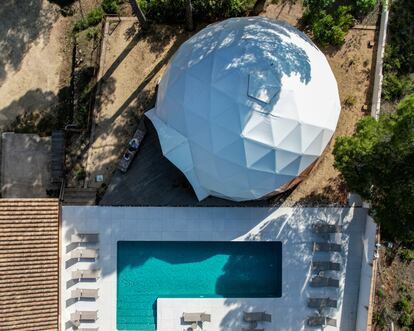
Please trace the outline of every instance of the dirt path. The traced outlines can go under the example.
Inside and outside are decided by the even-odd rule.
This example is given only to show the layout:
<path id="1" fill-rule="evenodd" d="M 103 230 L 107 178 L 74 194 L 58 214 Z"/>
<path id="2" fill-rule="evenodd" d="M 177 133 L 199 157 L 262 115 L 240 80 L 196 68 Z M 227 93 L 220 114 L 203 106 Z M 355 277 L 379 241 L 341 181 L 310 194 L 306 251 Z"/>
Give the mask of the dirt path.
<path id="1" fill-rule="evenodd" d="M 0 8 L 0 131 L 5 130 L 16 117 L 26 111 L 31 112 L 40 111 L 46 109 L 56 102 L 60 89 L 68 83 L 69 71 L 64 69 L 71 52 L 70 47 L 66 47 L 69 42 L 68 28 L 69 18 L 65 18 L 60 15 L 57 6 L 45 0 L 22 1 L 16 0 L 4 0 Z"/>

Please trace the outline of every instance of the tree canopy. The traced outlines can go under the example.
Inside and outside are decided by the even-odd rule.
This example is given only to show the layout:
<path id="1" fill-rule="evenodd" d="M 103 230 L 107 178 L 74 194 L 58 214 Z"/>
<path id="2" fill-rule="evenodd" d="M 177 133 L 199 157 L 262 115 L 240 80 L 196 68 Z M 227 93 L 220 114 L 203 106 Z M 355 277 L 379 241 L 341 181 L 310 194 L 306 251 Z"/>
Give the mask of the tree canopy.
<path id="1" fill-rule="evenodd" d="M 356 192 L 371 203 L 373 215 L 377 223 L 381 225 L 383 232 L 397 240 L 407 243 L 414 243 L 414 93 L 401 101 L 393 114 L 384 115 L 377 121 L 370 117 L 363 118 L 358 124 L 354 136 L 337 138 L 333 152 L 335 157 L 335 166 L 342 174 L 350 190 Z"/>

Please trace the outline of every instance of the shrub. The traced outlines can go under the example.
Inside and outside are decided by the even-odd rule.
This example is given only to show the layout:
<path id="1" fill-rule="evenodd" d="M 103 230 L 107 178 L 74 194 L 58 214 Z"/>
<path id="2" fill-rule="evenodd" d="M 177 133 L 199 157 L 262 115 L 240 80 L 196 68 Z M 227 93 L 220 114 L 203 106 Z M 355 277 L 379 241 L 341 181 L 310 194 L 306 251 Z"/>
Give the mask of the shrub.
<path id="1" fill-rule="evenodd" d="M 90 40 L 97 39 L 100 35 L 100 31 L 99 27 L 98 27 L 94 26 L 96 27 L 91 27 L 87 29 L 86 34 L 86 35 L 89 41 Z"/>
<path id="2" fill-rule="evenodd" d="M 207 1 L 203 0 L 193 0 L 192 3 L 194 16 L 196 19 L 209 20 L 213 20 L 221 18 L 245 15 L 254 5 L 256 0 L 230 0 L 226 1 L 218 0 L 211 0 Z M 140 7 L 148 17 L 161 22 L 177 22 L 184 21 L 185 17 L 186 0 L 138 0 Z"/>
<path id="3" fill-rule="evenodd" d="M 354 106 L 355 106 L 357 100 L 355 96 L 348 96 L 344 101 L 345 106 L 349 108 L 353 107 Z"/>
<path id="4" fill-rule="evenodd" d="M 324 10 L 319 11 L 317 14 L 313 14 L 309 11 L 304 15 L 306 21 L 312 21 L 311 28 L 315 40 L 323 46 L 331 45 L 338 46 L 342 45 L 344 43 L 345 33 L 353 26 L 353 16 L 350 14 L 351 8 L 347 6 L 339 6 L 334 15 L 329 14 Z"/>
<path id="5" fill-rule="evenodd" d="M 308 8 L 311 11 L 316 11 L 325 10 L 329 8 L 334 2 L 336 0 L 304 0 L 304 6 Z"/>
<path id="6" fill-rule="evenodd" d="M 102 4 L 102 8 L 105 13 L 110 14 L 118 14 L 119 12 L 119 8 L 120 0 L 103 0 Z"/>
<path id="7" fill-rule="evenodd" d="M 400 316 L 398 320 L 399 325 L 403 327 L 407 327 L 411 325 L 412 320 L 410 314 L 406 312 L 403 312 Z"/>
<path id="8" fill-rule="evenodd" d="M 76 180 L 80 181 L 85 179 L 86 177 L 86 173 L 85 169 L 81 167 L 82 168 L 78 168 L 75 173 Z"/>
<path id="9" fill-rule="evenodd" d="M 405 248 L 400 253 L 400 257 L 403 262 L 408 263 L 412 262 L 414 259 L 414 252 L 412 250 Z"/>
<path id="10" fill-rule="evenodd" d="M 385 297 L 385 293 L 384 292 L 381 288 L 377 290 L 377 296 L 380 298 L 384 298 Z"/>
<path id="11" fill-rule="evenodd" d="M 411 309 L 410 307 L 410 303 L 408 299 L 406 298 L 401 298 L 400 300 L 395 303 L 395 309 L 400 312 L 402 312 L 409 313 Z"/>
<path id="12" fill-rule="evenodd" d="M 366 13 L 375 7 L 376 4 L 378 0 L 356 0 L 355 3 L 354 8 L 357 13 Z"/>
<path id="13" fill-rule="evenodd" d="M 405 76 L 399 76 L 393 72 L 389 72 L 384 75 L 382 95 L 382 98 L 387 101 L 396 101 L 400 99 L 404 96 L 408 94 L 412 88 L 411 80 Z"/>
<path id="14" fill-rule="evenodd" d="M 101 22 L 104 16 L 104 12 L 102 8 L 101 7 L 97 7 L 86 15 L 86 17 L 75 22 L 74 27 L 74 31 L 77 32 L 84 30 L 92 26 L 95 26 Z"/>

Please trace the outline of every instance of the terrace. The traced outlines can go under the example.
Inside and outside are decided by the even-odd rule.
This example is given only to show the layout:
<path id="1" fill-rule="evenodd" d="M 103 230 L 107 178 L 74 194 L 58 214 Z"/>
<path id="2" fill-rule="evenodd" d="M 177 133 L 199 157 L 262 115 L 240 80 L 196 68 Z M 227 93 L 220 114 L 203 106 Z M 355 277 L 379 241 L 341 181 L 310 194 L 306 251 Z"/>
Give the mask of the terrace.
<path id="1" fill-rule="evenodd" d="M 182 312 L 205 312 L 211 315 L 211 322 L 205 322 L 205 328 L 211 330 L 237 330 L 248 326 L 243 320 L 243 311 L 265 311 L 272 315 L 272 322 L 261 325 L 267 330 L 305 330 L 308 317 L 317 314 L 317 310 L 308 306 L 308 298 L 327 297 L 337 300 L 337 308 L 323 308 L 323 314 L 335 319 L 341 330 L 349 331 L 362 330 L 357 326 L 368 319 L 364 294 L 358 297 L 370 283 L 370 273 L 375 241 L 375 229 L 364 208 L 221 208 L 99 207 L 64 206 L 62 215 L 61 266 L 61 285 L 62 329 L 71 327 L 71 314 L 81 311 L 97 312 L 97 321 L 82 322 L 81 327 L 97 327 L 101 330 L 117 330 L 117 260 L 118 256 L 117 245 L 119 241 L 171 241 L 175 242 L 190 241 L 277 241 L 282 243 L 282 296 L 278 298 L 180 298 L 168 297 L 159 298 L 154 305 L 157 331 L 183 330 L 189 326 L 181 322 Z M 313 242 L 327 240 L 326 236 L 317 235 L 311 225 L 321 222 L 341 225 L 342 233 L 338 234 L 342 247 L 340 252 L 314 252 Z M 338 287 L 312 287 L 310 283 L 315 274 L 312 270 L 312 261 L 329 259 L 341 264 L 340 270 L 330 273 L 330 277 L 340 280 Z M 99 242 L 83 243 L 78 245 L 97 251 L 98 258 L 74 260 L 71 256 L 79 247 L 71 242 L 72 235 L 78 233 L 98 233 Z M 72 272 L 82 269 L 100 270 L 99 277 L 93 281 L 74 281 Z M 98 290 L 98 297 L 90 300 L 74 300 L 70 297 L 73 289 L 80 288 Z M 336 330 L 329 326 L 324 330 Z"/>

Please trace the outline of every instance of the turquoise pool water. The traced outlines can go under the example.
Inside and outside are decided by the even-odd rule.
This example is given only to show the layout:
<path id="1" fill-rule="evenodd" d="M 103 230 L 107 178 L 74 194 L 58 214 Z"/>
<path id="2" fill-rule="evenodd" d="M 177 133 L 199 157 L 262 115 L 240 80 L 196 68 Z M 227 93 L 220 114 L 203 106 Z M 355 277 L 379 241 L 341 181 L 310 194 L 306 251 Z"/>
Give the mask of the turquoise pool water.
<path id="1" fill-rule="evenodd" d="M 156 318 L 156 301 L 158 297 L 211 297 L 242 298 L 281 297 L 281 242 L 158 242 L 125 242 L 118 242 L 117 265 L 117 330 L 155 330 Z"/>

